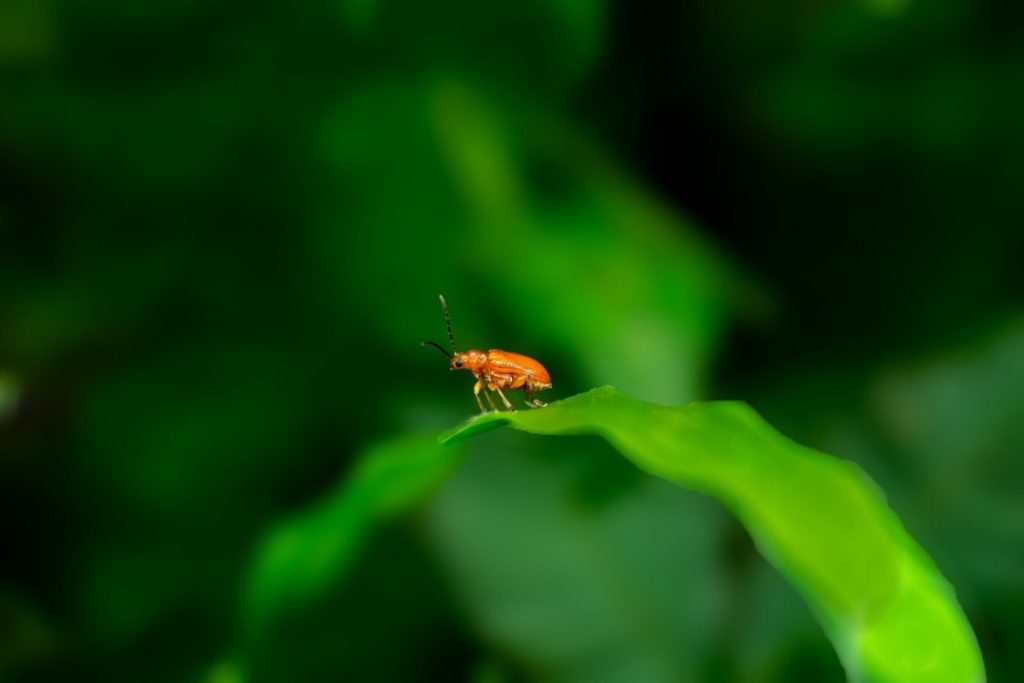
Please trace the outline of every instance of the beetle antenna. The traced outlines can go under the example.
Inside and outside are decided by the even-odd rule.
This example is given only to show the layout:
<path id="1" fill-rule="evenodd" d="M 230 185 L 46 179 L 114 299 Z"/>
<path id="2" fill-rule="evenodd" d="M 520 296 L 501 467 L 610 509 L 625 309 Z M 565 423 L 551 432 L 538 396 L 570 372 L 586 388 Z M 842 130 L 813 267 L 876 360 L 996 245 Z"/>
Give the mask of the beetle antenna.
<path id="1" fill-rule="evenodd" d="M 435 342 L 431 341 L 425 341 L 421 342 L 421 346 L 431 346 L 438 349 L 439 351 L 443 353 L 446 357 L 451 358 L 451 354 L 439 344 Z"/>
<path id="2" fill-rule="evenodd" d="M 451 324 L 450 316 L 445 298 L 444 296 L 439 294 L 439 297 L 443 311 L 448 335 L 452 351 L 454 353 L 456 352 L 456 348 L 453 335 Z"/>

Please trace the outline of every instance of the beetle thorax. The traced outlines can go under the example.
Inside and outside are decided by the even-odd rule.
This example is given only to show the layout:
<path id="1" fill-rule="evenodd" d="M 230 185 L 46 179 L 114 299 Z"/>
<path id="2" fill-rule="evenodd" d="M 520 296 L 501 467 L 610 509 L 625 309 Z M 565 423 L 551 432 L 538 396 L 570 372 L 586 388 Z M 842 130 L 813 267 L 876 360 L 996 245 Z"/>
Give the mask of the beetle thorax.
<path id="1" fill-rule="evenodd" d="M 451 365 L 451 370 L 469 370 L 475 373 L 480 372 L 486 364 L 488 356 L 485 352 L 478 350 L 472 350 L 464 352 L 457 352 L 452 356 Z"/>

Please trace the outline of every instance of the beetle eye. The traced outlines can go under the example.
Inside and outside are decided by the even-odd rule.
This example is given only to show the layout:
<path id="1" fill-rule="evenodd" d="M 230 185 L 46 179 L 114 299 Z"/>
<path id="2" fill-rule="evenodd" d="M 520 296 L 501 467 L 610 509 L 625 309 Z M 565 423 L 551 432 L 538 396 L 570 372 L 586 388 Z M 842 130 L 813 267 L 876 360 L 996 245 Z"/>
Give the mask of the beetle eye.
<path id="1" fill-rule="evenodd" d="M 462 367 L 463 365 L 463 360 L 457 360 L 455 364 L 457 368 L 458 367 Z"/>

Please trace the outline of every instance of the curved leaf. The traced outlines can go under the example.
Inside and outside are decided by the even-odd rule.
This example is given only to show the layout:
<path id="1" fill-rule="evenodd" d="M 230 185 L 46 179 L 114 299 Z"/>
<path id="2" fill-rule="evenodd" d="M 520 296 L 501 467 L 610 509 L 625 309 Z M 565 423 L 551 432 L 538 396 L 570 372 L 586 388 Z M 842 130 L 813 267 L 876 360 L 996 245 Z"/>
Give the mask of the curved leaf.
<path id="1" fill-rule="evenodd" d="M 747 405 L 739 402 L 697 403 L 679 409 L 632 400 L 611 387 L 604 387 L 555 403 L 543 410 L 483 414 L 440 436 L 440 443 L 452 443 L 505 423 L 536 434 L 593 434 L 602 436 L 640 468 L 685 487 L 702 491 L 720 500 L 745 525 L 763 555 L 792 581 L 808 602 L 835 647 L 850 680 L 877 683 L 974 683 L 984 680 L 984 669 L 976 640 L 951 588 L 928 556 L 906 532 L 873 481 L 855 464 L 800 446 L 777 433 Z"/>

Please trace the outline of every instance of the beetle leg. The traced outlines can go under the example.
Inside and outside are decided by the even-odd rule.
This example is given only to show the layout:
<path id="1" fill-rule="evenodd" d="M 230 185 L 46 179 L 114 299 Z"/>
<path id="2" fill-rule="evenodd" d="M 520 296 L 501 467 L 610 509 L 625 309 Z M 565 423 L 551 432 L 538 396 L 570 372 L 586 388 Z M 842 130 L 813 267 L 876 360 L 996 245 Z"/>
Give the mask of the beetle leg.
<path id="1" fill-rule="evenodd" d="M 491 407 L 494 412 L 499 412 L 499 411 L 490 393 L 484 390 L 484 395 L 487 399 L 487 400 Z"/>
<path id="2" fill-rule="evenodd" d="M 515 409 L 498 386 L 495 386 L 495 389 L 501 398 L 506 408 L 514 413 Z"/>
<path id="3" fill-rule="evenodd" d="M 525 390 L 525 402 L 528 407 L 545 407 L 547 404 L 535 398 L 535 392 L 531 388 L 529 384 L 527 384 Z"/>
<path id="4" fill-rule="evenodd" d="M 482 385 L 482 380 L 478 380 L 473 389 L 475 398 L 482 413 L 486 413 L 487 411 L 484 406 L 479 396 Z"/>
<path id="5" fill-rule="evenodd" d="M 482 413 L 488 412 L 480 398 L 481 391 L 484 387 L 484 380 L 480 377 L 474 386 L 474 395 L 480 408 Z M 491 396 L 487 391 L 483 391 L 483 394 L 487 401 L 490 405 L 493 412 L 498 412 L 498 409 Z"/>
<path id="6" fill-rule="evenodd" d="M 528 407 L 545 407 L 547 404 L 536 399 L 534 389 L 533 391 L 528 383 L 525 389 L 525 397 L 524 401 Z"/>

